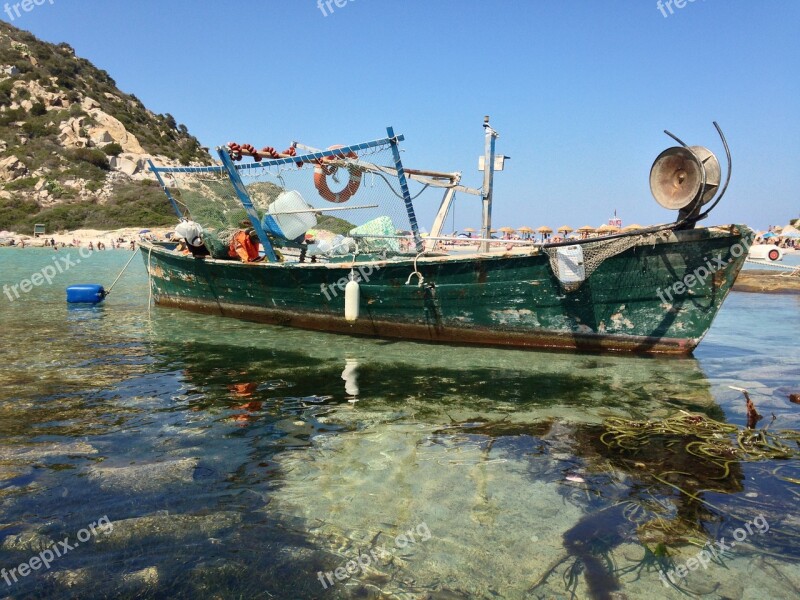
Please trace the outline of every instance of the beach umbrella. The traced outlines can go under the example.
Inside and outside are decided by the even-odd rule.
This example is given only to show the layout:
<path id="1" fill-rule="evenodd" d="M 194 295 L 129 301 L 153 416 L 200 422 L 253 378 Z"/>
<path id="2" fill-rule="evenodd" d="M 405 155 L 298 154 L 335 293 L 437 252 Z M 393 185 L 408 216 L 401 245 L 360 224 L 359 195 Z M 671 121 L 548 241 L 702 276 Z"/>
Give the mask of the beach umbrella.
<path id="1" fill-rule="evenodd" d="M 469 233 L 473 233 L 477 231 L 474 228 L 468 227 L 464 229 L 463 230 L 463 231 Z"/>
<path id="2" fill-rule="evenodd" d="M 599 227 L 594 231 L 597 233 L 610 233 L 614 232 L 614 227 L 613 229 L 611 225 L 604 224 Z"/>
<path id="3" fill-rule="evenodd" d="M 557 231 L 560 233 L 564 233 L 565 235 L 574 231 L 573 230 L 572 228 L 566 225 L 562 225 L 564 226 L 559 227 Z"/>
<path id="4" fill-rule="evenodd" d="M 531 227 L 525 226 L 521 227 L 516 230 L 521 234 L 522 234 L 523 239 L 528 239 L 530 238 L 530 234 L 534 233 L 534 231 Z"/>
<path id="5" fill-rule="evenodd" d="M 783 227 L 780 235 L 781 237 L 796 238 L 800 238 L 800 230 L 791 225 L 786 225 L 788 226 Z"/>
<path id="6" fill-rule="evenodd" d="M 585 226 L 583 226 L 578 229 L 579 232 L 592 232 L 596 230 L 592 227 L 587 225 Z"/>
<path id="7" fill-rule="evenodd" d="M 546 234 L 550 234 L 554 231 L 552 229 L 546 226 L 542 226 L 535 230 L 539 233 Z"/>
<path id="8" fill-rule="evenodd" d="M 636 224 L 632 224 L 622 228 L 622 231 L 630 231 L 642 229 L 644 228 L 640 225 Z"/>
<path id="9" fill-rule="evenodd" d="M 769 239 L 776 236 L 773 232 L 769 232 L 763 235 L 763 239 Z"/>
<path id="10" fill-rule="evenodd" d="M 139 231 L 139 234 L 149 233 L 152 230 L 148 229 L 143 229 Z"/>
<path id="11" fill-rule="evenodd" d="M 498 230 L 505 233 L 511 233 L 516 231 L 515 229 L 508 226 L 507 226 L 499 228 L 501 229 Z"/>

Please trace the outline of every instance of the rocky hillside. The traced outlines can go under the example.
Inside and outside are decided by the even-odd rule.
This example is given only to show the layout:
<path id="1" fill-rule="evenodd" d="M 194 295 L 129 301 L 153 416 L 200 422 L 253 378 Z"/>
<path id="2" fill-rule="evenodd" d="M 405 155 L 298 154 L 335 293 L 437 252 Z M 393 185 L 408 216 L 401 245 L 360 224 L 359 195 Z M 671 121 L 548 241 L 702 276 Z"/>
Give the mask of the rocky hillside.
<path id="1" fill-rule="evenodd" d="M 121 92 L 108 73 L 77 56 L 68 44 L 54 45 L 40 41 L 30 34 L 0 21 L 0 228 L 28 233 L 35 223 L 46 223 L 48 231 L 86 227 L 109 228 L 132 226 L 152 226 L 174 223 L 175 217 L 168 202 L 145 167 L 148 157 L 161 164 L 210 164 L 211 158 L 194 137 L 169 114 L 159 115 L 148 110 L 134 95 Z"/>

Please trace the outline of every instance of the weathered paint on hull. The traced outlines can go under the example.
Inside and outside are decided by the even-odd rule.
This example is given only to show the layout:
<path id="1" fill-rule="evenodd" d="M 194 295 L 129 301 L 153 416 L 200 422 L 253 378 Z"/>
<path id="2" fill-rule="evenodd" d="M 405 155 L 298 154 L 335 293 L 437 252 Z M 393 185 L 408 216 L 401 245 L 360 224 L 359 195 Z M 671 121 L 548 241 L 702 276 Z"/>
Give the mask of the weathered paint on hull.
<path id="1" fill-rule="evenodd" d="M 246 264 L 230 261 L 201 260 L 145 247 L 145 262 L 149 264 L 156 304 L 261 322 L 337 333 L 449 343 L 591 351 L 690 354 L 708 330 L 743 263 L 746 251 L 737 256 L 731 251 L 751 231 L 735 225 L 726 229 L 702 229 L 673 233 L 669 239 L 637 247 L 605 260 L 578 290 L 564 293 L 544 254 L 519 254 L 419 259 L 417 269 L 424 278 L 422 287 L 415 276 L 405 285 L 414 269 L 412 260 L 314 264 Z M 361 318 L 353 324 L 344 320 L 344 291 L 336 283 L 345 280 L 353 267 L 361 270 Z M 720 266 L 713 274 L 670 301 L 664 290 L 708 264 Z"/>

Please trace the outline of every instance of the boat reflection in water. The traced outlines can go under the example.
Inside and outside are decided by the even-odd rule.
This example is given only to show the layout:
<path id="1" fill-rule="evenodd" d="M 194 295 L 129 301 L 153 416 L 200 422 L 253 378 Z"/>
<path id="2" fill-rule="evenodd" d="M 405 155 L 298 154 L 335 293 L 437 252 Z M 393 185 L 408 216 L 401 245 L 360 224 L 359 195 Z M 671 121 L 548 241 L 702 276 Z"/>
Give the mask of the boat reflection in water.
<path id="1" fill-rule="evenodd" d="M 745 565 L 755 547 L 795 556 L 790 537 L 780 533 L 754 534 L 734 552 L 712 556 L 712 566 L 671 581 L 667 575 L 697 553 L 704 544 L 724 537 L 758 515 L 777 525 L 793 496 L 775 477 L 761 477 L 745 486 L 746 480 L 775 468 L 775 464 L 712 460 L 696 448 L 699 437 L 667 431 L 632 449 L 608 445 L 609 419 L 638 420 L 675 418 L 681 411 L 724 422 L 699 363 L 692 359 L 645 359 L 603 355 L 581 356 L 359 340 L 292 329 L 262 328 L 257 340 L 239 335 L 246 348 L 200 331 L 190 342 L 192 363 L 184 362 L 186 383 L 203 392 L 201 402 L 212 411 L 229 401 L 213 392 L 236 373 L 245 373 L 264 409 L 247 417 L 257 432 L 269 425 L 275 438 L 270 460 L 272 481 L 264 511 L 294 531 L 302 531 L 313 547 L 331 557 L 333 568 L 382 547 L 389 555 L 347 579 L 348 590 L 358 593 L 429 593 L 449 597 L 524 597 L 528 593 L 603 598 L 617 588 L 634 598 L 665 586 L 698 594 L 739 595 L 746 582 L 719 570 Z M 400 535 L 423 524 L 431 530 L 430 540 L 402 545 Z M 771 495 L 769 508 L 759 500 Z M 246 327 L 231 320 L 229 328 Z"/>

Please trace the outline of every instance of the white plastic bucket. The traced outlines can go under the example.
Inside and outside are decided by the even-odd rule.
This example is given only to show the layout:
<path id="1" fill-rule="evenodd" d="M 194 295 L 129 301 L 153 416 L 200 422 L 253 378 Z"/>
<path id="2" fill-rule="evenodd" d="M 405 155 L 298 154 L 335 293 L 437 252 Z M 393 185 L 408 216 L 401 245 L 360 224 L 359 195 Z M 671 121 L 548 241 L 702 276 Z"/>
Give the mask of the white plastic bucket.
<path id="1" fill-rule="evenodd" d="M 273 203 L 269 206 L 268 213 L 278 225 L 286 240 L 293 240 L 302 235 L 317 224 L 317 218 L 315 212 L 309 212 L 290 214 L 281 214 L 296 211 L 313 209 L 295 189 L 291 191 L 282 192 Z"/>

